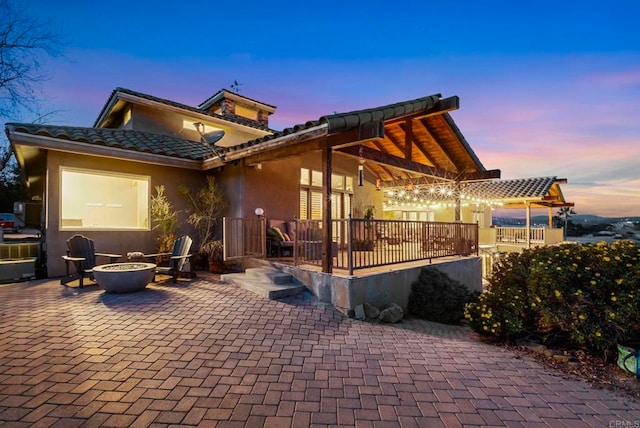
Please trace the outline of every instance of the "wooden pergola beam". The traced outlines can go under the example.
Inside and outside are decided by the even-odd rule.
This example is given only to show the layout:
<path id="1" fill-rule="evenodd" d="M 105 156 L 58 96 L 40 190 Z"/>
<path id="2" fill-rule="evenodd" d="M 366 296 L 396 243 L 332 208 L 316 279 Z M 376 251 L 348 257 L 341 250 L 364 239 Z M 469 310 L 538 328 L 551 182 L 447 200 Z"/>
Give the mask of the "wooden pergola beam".
<path id="1" fill-rule="evenodd" d="M 407 118 L 405 121 L 404 125 L 405 137 L 404 158 L 408 160 L 412 160 L 413 135 L 412 119 Z"/>
<path id="2" fill-rule="evenodd" d="M 436 153 L 437 151 L 436 157 L 442 157 L 445 161 L 444 163 L 449 165 L 440 165 L 456 170 L 457 166 L 453 160 L 450 155 L 441 144 L 435 137 L 425 122 L 419 120 L 418 123 L 424 130 L 427 134 L 431 144 L 430 146 L 434 148 Z M 435 166 L 434 156 L 426 156 Z M 438 162 L 441 164 L 444 162 Z"/>
<path id="3" fill-rule="evenodd" d="M 435 163 L 432 158 L 428 153 L 424 151 L 420 145 L 416 144 L 414 146 L 431 164 L 435 165 Z M 424 129 L 430 136 L 431 139 L 432 137 L 428 129 Z M 413 125 L 412 128 L 412 132 L 411 130 L 412 136 L 412 140 L 413 138 Z M 420 121 L 420 124 L 424 126 Z"/>
<path id="4" fill-rule="evenodd" d="M 450 180 L 451 173 L 437 168 L 417 163 L 400 157 L 387 154 L 365 146 L 356 147 L 354 146 L 340 148 L 340 149 L 336 151 L 349 155 L 366 159 L 377 163 L 384 164 L 400 169 L 403 169 L 421 174 Z"/>

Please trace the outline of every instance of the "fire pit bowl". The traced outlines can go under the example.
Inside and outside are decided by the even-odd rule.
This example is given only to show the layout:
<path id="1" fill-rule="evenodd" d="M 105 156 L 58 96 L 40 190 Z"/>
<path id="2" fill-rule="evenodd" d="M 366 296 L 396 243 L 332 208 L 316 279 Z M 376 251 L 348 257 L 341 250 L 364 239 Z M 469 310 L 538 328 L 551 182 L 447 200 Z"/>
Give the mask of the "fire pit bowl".
<path id="1" fill-rule="evenodd" d="M 94 267 L 93 271 L 94 277 L 100 287 L 109 293 L 128 293 L 143 290 L 153 278 L 156 265 L 151 263 L 133 262 L 127 263 L 117 263 L 102 265 Z"/>

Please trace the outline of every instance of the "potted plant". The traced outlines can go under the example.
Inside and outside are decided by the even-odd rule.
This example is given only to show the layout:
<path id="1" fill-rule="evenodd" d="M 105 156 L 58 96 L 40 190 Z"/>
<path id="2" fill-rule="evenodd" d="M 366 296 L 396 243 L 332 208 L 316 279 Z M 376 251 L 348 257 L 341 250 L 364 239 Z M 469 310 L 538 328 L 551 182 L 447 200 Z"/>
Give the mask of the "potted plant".
<path id="1" fill-rule="evenodd" d="M 224 273 L 224 251 L 223 242 L 220 240 L 214 240 L 206 243 L 200 247 L 202 251 L 207 254 L 208 261 L 209 271 L 213 273 Z"/>
<path id="2" fill-rule="evenodd" d="M 206 183 L 202 188 L 195 190 L 183 185 L 178 185 L 178 193 L 187 201 L 188 207 L 186 211 L 189 215 L 186 221 L 195 228 L 200 253 L 206 254 L 208 258 L 211 253 L 207 248 L 210 242 L 215 242 L 216 226 L 219 219 L 222 215 L 227 205 L 226 200 L 223 193 L 212 176 L 207 176 Z"/>
<path id="3" fill-rule="evenodd" d="M 363 208 L 363 218 L 364 220 L 361 231 L 360 239 L 353 239 L 353 251 L 372 251 L 374 247 L 373 224 L 374 215 L 375 211 L 375 206 L 371 205 L 368 205 Z"/>
<path id="4" fill-rule="evenodd" d="M 367 220 L 373 220 L 375 212 L 375 206 L 373 205 L 368 205 L 364 207 L 363 214 L 363 218 Z"/>

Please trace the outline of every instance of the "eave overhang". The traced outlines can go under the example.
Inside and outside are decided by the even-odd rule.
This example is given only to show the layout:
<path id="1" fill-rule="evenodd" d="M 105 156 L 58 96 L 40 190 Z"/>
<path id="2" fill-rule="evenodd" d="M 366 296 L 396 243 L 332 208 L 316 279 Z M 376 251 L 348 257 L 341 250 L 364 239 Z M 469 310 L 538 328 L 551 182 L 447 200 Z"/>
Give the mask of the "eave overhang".
<path id="1" fill-rule="evenodd" d="M 56 138 L 47 136 L 35 135 L 19 132 L 12 132 L 10 140 L 16 154 L 24 150 L 21 146 L 39 149 L 53 150 L 81 155 L 88 155 L 122 160 L 126 160 L 150 164 L 196 170 L 202 170 L 202 164 L 201 160 L 184 159 L 168 156 L 131 150 L 124 150 L 120 148 L 97 145 Z M 24 162 L 24 156 L 21 154 L 18 160 Z"/>

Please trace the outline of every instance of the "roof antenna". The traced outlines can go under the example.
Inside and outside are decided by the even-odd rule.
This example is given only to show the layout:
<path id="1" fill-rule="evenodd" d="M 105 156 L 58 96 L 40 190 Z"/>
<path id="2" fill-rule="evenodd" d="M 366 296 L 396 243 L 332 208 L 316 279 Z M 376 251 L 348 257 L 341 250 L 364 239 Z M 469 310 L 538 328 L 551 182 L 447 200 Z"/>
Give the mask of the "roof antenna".
<path id="1" fill-rule="evenodd" d="M 240 91 L 240 86 L 242 86 L 242 83 L 240 83 L 236 80 L 235 79 L 232 85 L 231 83 L 231 89 L 235 91 L 237 95 Z"/>

